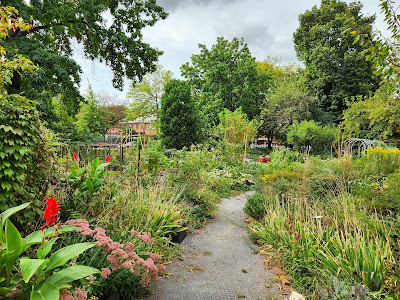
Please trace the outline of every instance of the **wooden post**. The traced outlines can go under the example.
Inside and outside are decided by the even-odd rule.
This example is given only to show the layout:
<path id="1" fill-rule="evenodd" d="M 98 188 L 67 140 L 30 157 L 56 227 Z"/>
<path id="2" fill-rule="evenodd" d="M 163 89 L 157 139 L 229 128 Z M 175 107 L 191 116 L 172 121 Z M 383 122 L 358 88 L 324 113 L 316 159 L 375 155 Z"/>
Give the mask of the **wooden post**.
<path id="1" fill-rule="evenodd" d="M 120 171 L 122 175 L 123 171 L 123 153 L 124 155 L 123 151 L 124 153 L 123 149 L 122 140 L 121 138 L 120 151 Z"/>
<path id="2" fill-rule="evenodd" d="M 245 148 L 244 152 L 243 161 L 243 173 L 245 173 L 245 161 L 246 157 L 247 145 L 247 139 L 248 137 L 246 132 L 245 131 L 244 136 Z"/>
<path id="3" fill-rule="evenodd" d="M 141 151 L 141 145 L 138 140 L 138 154 L 137 169 L 136 179 L 137 181 L 137 186 L 139 189 L 139 175 L 140 167 Z"/>

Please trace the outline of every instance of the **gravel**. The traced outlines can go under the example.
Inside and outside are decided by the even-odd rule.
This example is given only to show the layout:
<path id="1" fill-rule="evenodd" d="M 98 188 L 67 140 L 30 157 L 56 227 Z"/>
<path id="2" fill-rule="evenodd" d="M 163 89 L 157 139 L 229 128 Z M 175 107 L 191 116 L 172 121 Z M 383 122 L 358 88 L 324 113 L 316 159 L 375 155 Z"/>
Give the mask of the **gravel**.
<path id="1" fill-rule="evenodd" d="M 265 268 L 262 257 L 254 252 L 255 246 L 250 240 L 247 231 L 242 227 L 246 218 L 243 208 L 246 200 L 253 192 L 247 192 L 221 201 L 219 214 L 199 232 L 189 235 L 181 244 L 185 249 L 183 253 L 183 261 L 177 260 L 165 266 L 168 274 L 152 285 L 153 294 L 144 298 L 146 300 L 186 300 L 252 299 L 289 299 L 280 290 L 278 284 L 273 282 L 274 272 Z"/>

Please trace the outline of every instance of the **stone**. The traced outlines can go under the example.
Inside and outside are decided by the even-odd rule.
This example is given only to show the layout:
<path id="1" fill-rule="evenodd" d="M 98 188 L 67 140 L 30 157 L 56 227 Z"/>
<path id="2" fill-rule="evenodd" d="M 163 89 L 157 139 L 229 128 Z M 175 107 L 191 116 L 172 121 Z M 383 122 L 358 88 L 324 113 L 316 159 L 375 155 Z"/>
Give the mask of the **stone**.
<path id="1" fill-rule="evenodd" d="M 293 291 L 289 299 L 290 300 L 305 300 L 306 298 L 302 295 L 294 291 Z"/>

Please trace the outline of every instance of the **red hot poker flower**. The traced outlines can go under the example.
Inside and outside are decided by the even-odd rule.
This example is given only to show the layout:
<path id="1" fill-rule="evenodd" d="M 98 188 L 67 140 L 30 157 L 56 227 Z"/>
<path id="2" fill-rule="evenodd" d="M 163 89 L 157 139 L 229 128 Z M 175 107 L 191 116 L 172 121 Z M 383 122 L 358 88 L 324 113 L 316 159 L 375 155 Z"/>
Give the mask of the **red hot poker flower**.
<path id="1" fill-rule="evenodd" d="M 74 151 L 73 153 L 73 160 L 76 160 L 77 159 L 77 155 Z"/>
<path id="2" fill-rule="evenodd" d="M 57 219 L 57 214 L 60 209 L 59 207 L 60 203 L 56 201 L 55 196 L 53 196 L 50 198 L 46 196 L 46 207 L 44 211 L 44 217 L 46 221 L 46 224 L 41 227 L 42 231 L 46 228 L 50 226 L 54 225 Z"/>
<path id="3" fill-rule="evenodd" d="M 105 160 L 105 162 L 109 162 L 110 158 L 110 155 L 106 155 Z"/>

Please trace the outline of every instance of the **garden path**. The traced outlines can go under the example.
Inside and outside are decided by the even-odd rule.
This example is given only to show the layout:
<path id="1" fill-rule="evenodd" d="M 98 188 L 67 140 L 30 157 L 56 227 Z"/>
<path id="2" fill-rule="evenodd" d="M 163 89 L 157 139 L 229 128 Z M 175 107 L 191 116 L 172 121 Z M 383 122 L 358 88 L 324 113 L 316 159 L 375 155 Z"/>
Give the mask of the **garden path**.
<path id="1" fill-rule="evenodd" d="M 244 224 L 246 216 L 243 210 L 247 197 L 254 192 L 247 192 L 221 201 L 219 215 L 198 233 L 189 236 L 181 243 L 184 248 L 183 261 L 176 261 L 166 266 L 167 275 L 153 285 L 154 294 L 143 298 L 147 300 L 215 300 L 244 298 L 249 299 L 289 299 L 288 295 L 283 294 L 277 283 L 273 283 L 272 279 L 275 275 L 272 271 L 265 268 L 262 257 L 254 253 L 252 244 L 245 229 L 240 226 Z"/>

